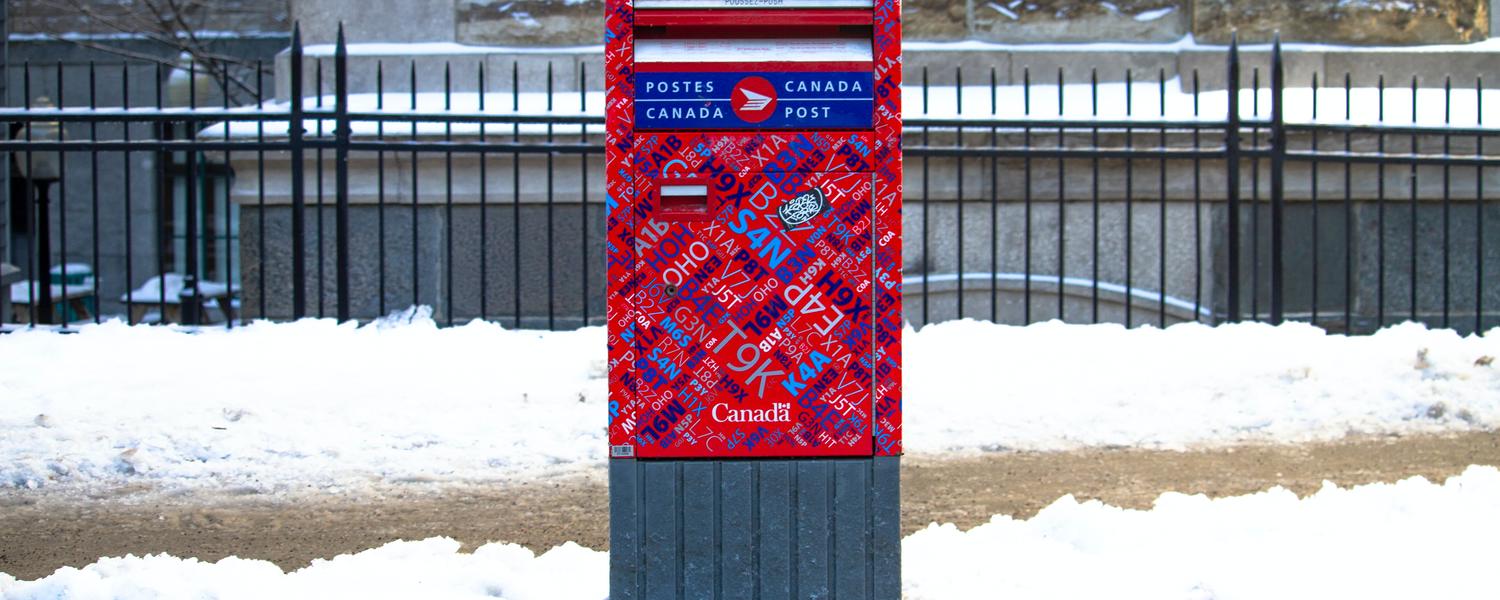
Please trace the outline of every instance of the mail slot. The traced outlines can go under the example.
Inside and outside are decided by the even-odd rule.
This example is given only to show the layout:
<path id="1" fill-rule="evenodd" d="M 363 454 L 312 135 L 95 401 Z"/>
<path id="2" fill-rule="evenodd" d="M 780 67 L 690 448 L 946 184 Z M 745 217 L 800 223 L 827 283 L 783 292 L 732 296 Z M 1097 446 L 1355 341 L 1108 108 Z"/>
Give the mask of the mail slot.
<path id="1" fill-rule="evenodd" d="M 861 1 L 639 0 L 610 2 L 607 15 L 608 254 L 611 457 L 622 458 L 850 457 L 900 454 L 901 202 L 899 4 Z"/>

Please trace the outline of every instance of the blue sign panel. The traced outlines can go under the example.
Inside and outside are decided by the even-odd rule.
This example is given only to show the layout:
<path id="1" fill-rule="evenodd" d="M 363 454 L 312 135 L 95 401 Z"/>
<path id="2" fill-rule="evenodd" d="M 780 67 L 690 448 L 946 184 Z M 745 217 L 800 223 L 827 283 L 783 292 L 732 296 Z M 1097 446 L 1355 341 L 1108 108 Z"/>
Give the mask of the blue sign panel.
<path id="1" fill-rule="evenodd" d="M 873 74 L 868 71 L 857 72 L 637 72 L 635 80 L 635 120 L 638 129 L 789 129 L 870 128 L 873 120 Z"/>

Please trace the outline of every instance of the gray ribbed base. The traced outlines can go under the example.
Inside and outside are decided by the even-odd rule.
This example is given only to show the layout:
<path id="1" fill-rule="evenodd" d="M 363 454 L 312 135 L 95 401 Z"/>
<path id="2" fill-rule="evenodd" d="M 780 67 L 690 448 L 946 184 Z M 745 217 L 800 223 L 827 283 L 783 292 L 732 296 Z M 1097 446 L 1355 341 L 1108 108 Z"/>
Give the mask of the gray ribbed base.
<path id="1" fill-rule="evenodd" d="M 748 460 L 672 460 L 616 459 L 610 461 L 611 600 L 794 599 L 857 600 L 896 600 L 900 598 L 899 456 L 849 459 Z"/>

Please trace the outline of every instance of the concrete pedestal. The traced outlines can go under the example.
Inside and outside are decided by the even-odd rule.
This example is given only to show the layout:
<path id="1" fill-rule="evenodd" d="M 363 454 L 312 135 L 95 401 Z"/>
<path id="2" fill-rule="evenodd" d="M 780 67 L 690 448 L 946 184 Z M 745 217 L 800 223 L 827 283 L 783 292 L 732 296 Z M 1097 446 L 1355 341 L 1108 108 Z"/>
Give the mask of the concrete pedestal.
<path id="1" fill-rule="evenodd" d="M 899 456 L 843 459 L 677 460 L 616 459 L 610 461 L 611 533 L 610 597 L 614 600 L 800 599 L 897 600 L 900 596 Z"/>

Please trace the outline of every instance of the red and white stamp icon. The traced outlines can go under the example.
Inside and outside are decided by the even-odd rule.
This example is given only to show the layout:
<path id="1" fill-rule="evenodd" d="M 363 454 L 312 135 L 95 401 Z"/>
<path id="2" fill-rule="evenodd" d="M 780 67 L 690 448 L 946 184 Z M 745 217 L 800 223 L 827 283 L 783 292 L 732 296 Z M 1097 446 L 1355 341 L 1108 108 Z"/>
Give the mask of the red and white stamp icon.
<path id="1" fill-rule="evenodd" d="M 745 122 L 752 123 L 760 123 L 770 118 L 774 113 L 777 103 L 777 95 L 774 86 L 765 78 L 758 76 L 750 76 L 741 80 L 734 86 L 731 97 L 731 105 L 736 115 Z"/>

